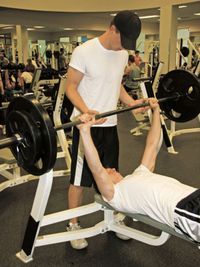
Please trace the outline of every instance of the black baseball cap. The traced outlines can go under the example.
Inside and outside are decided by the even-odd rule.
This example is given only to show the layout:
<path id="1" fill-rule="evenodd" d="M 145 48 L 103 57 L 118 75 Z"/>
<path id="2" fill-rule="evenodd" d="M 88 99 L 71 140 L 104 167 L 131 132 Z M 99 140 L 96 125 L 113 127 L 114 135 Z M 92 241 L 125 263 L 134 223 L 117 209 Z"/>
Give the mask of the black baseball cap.
<path id="1" fill-rule="evenodd" d="M 136 41 L 141 31 L 141 22 L 139 18 L 133 11 L 125 10 L 124 11 L 120 11 L 114 18 L 114 24 L 119 31 L 120 32 L 121 40 L 122 47 L 129 50 L 135 50 L 136 46 Z"/>

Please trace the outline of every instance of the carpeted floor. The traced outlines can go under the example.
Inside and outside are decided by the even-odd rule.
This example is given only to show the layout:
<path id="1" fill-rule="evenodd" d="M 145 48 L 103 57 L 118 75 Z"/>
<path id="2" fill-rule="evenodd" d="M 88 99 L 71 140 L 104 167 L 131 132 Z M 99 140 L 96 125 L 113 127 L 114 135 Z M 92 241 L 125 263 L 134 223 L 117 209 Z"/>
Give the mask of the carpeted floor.
<path id="1" fill-rule="evenodd" d="M 80 251 L 73 250 L 68 243 L 63 243 L 36 248 L 34 254 L 34 260 L 26 265 L 32 267 L 108 267 L 112 266 L 139 267 L 190 267 L 199 266 L 200 258 L 200 252 L 196 246 L 175 237 L 171 237 L 165 244 L 160 247 L 152 247 L 134 240 L 124 241 L 120 240 L 112 233 L 108 233 L 88 239 L 89 245 L 87 249 Z M 12 187 L 0 192 L 0 267 L 20 267 L 25 266 L 25 264 L 18 260 L 15 255 L 20 249 L 35 193 L 37 184 L 37 181 L 33 181 L 14 187 Z M 162 146 L 157 163 L 156 170 L 159 173 L 172 176 L 187 184 L 200 188 L 200 133 L 191 133 L 175 137 L 173 141 L 175 149 L 179 152 L 177 155 L 169 154 L 164 145 Z M 129 173 L 139 164 L 145 143 L 146 131 L 140 136 L 132 136 L 128 131 L 137 125 L 130 113 L 119 115 L 120 158 L 120 169 L 123 174 Z M 62 210 L 67 207 L 66 196 L 68 185 L 68 178 L 55 178 L 46 213 L 54 212 Z M 98 213 L 86 216 L 81 219 L 82 226 L 90 226 L 102 219 L 102 213 Z M 67 222 L 63 222 L 50 226 L 42 232 L 51 232 L 64 231 Z M 94 189 L 86 189 L 84 196 L 84 204 L 93 202 Z M 191 122 L 177 125 L 177 128 L 199 127 L 199 121 L 196 119 Z M 157 233 L 157 229 L 152 229 L 148 226 L 138 223 L 139 227 L 145 230 L 149 230 L 153 233 Z M 62 160 L 56 164 L 59 167 L 63 165 Z M 126 218 L 127 224 L 132 224 L 131 220 Z"/>

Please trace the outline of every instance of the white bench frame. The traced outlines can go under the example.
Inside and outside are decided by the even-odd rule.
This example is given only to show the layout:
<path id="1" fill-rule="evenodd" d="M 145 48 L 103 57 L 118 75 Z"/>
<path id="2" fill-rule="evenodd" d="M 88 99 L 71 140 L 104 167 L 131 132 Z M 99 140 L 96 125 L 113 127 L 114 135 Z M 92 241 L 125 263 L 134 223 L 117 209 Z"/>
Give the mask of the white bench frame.
<path id="1" fill-rule="evenodd" d="M 53 170 L 45 174 L 40 177 L 35 197 L 26 230 L 21 250 L 15 255 L 24 263 L 30 262 L 33 258 L 34 249 L 37 247 L 69 241 L 78 239 L 91 237 L 111 231 L 125 235 L 131 238 L 153 246 L 159 246 L 165 243 L 169 239 L 172 234 L 183 239 L 192 242 L 186 237 L 177 233 L 173 229 L 166 225 L 164 225 L 146 216 L 138 214 L 125 214 L 125 215 L 145 223 L 161 230 L 161 234 L 157 236 L 123 225 L 119 225 L 115 220 L 114 214 L 115 210 L 102 200 L 102 199 L 98 194 L 95 198 L 95 202 L 81 207 L 62 211 L 46 215 L 44 215 L 50 194 L 53 181 Z M 39 236 L 40 230 L 43 227 L 60 222 L 68 220 L 75 217 L 79 217 L 99 211 L 103 211 L 104 219 L 93 226 L 86 228 L 70 232 L 65 231 L 56 233 Z"/>

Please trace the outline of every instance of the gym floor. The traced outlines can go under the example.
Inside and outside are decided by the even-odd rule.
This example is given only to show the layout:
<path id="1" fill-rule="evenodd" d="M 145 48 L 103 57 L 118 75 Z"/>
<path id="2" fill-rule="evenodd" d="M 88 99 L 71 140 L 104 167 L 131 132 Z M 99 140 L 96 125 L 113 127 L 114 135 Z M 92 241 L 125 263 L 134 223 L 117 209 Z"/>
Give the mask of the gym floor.
<path id="1" fill-rule="evenodd" d="M 124 241 L 117 238 L 114 233 L 109 232 L 105 234 L 88 239 L 89 245 L 85 250 L 77 251 L 72 249 L 69 243 L 63 243 L 36 248 L 33 256 L 34 260 L 26 265 L 30 267 L 106 267 L 114 266 L 139 267 L 159 266 L 166 267 L 175 267 L 180 266 L 189 267 L 198 266 L 200 261 L 200 252 L 196 246 L 188 242 L 172 236 L 165 244 L 159 247 L 153 247 L 134 240 Z M 19 267 L 26 266 L 14 255 L 20 250 L 27 222 L 29 216 L 37 185 L 37 179 L 18 186 L 6 189 L 0 193 L 0 266 L 5 267 Z M 168 153 L 164 143 L 159 154 L 156 168 L 156 172 L 174 177 L 182 182 L 195 187 L 200 187 L 200 142 L 199 133 L 182 134 L 174 138 L 173 143 L 175 148 L 179 153 L 175 155 Z M 146 135 L 146 130 L 142 136 L 132 136 L 128 131 L 137 125 L 130 112 L 126 112 L 118 116 L 119 120 L 120 156 L 120 168 L 122 173 L 126 174 L 130 172 L 138 166 L 144 147 Z M 66 209 L 67 205 L 67 190 L 69 183 L 68 177 L 54 178 L 53 186 L 47 208 L 46 214 Z M 96 213 L 81 218 L 81 224 L 83 227 L 92 225 L 102 219 L 102 213 Z M 62 222 L 41 230 L 42 233 L 63 232 L 66 226 L 66 222 Z M 194 127 L 199 127 L 199 122 L 196 118 L 195 120 L 177 125 L 177 129 L 184 129 Z M 84 204 L 93 202 L 94 189 L 86 189 L 84 197 Z M 138 228 L 155 234 L 160 232 L 138 222 Z M 59 161 L 55 166 L 59 168 L 64 168 L 63 162 Z M 128 217 L 125 222 L 129 225 L 133 223 Z"/>

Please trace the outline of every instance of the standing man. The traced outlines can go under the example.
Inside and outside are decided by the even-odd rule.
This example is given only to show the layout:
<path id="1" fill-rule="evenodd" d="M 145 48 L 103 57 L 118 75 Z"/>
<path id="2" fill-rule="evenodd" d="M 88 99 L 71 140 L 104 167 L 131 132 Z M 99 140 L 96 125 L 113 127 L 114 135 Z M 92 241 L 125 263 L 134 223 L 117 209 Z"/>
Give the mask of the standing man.
<path id="1" fill-rule="evenodd" d="M 119 100 L 128 106 L 143 102 L 143 100 L 135 100 L 130 97 L 121 84 L 125 68 L 128 62 L 128 54 L 125 49 L 134 50 L 137 39 L 141 31 L 141 22 L 138 16 L 131 11 L 121 11 L 115 16 L 107 30 L 100 37 L 90 40 L 75 48 L 69 66 L 67 79 L 66 94 L 75 107 L 72 115 L 72 119 L 82 113 L 87 113 L 91 114 L 100 113 L 115 109 Z M 68 205 L 69 209 L 75 208 L 81 205 L 84 187 L 91 187 L 95 183 L 91 172 L 89 169 L 84 156 L 84 152 L 81 144 L 79 130 L 74 126 L 72 145 L 72 161 L 70 185 L 68 195 Z M 102 164 L 106 167 L 118 169 L 118 164 L 119 146 L 117 130 L 117 115 L 109 117 L 102 125 L 94 125 L 91 130 L 92 137 L 99 154 Z M 85 239 L 71 241 L 72 248 L 81 249 L 85 248 L 88 244 Z M 73 218 L 70 222 L 66 230 L 71 231 L 79 229 L 78 218 Z M 125 239 L 125 236 L 118 235 L 119 238 Z M 137 111 L 145 111 L 141 109 Z"/>

